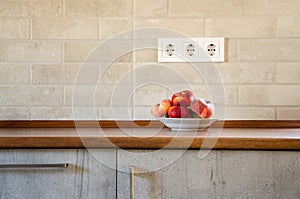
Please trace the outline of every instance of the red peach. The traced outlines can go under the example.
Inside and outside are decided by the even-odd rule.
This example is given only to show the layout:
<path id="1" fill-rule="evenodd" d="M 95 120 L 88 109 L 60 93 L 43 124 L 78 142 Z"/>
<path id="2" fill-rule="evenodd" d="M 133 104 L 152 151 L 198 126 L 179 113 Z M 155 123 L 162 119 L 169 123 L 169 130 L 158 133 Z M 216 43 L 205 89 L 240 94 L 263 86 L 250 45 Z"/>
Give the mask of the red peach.
<path id="1" fill-rule="evenodd" d="M 176 106 L 182 106 L 186 107 L 190 105 L 191 101 L 190 103 L 190 100 L 182 96 L 174 96 L 176 97 L 171 97 L 173 98 L 172 103 L 173 104 Z"/>
<path id="2" fill-rule="evenodd" d="M 192 91 L 186 90 L 182 91 L 181 91 L 177 93 L 173 94 L 172 98 L 172 102 L 173 106 L 189 106 L 191 103 L 195 98 L 195 97 Z"/>
<path id="3" fill-rule="evenodd" d="M 191 104 L 191 110 L 197 114 L 200 118 L 209 118 L 213 116 L 215 110 L 213 105 L 210 101 L 201 99 L 199 100 L 194 100 Z"/>
<path id="4" fill-rule="evenodd" d="M 190 116 L 189 110 L 185 107 L 177 106 L 174 106 L 170 107 L 170 108 L 168 112 L 169 117 L 172 118 L 186 118 Z"/>
<path id="5" fill-rule="evenodd" d="M 191 104 L 190 109 L 191 107 L 191 110 L 199 116 L 200 116 L 205 106 L 205 104 L 203 100 L 194 100 Z"/>

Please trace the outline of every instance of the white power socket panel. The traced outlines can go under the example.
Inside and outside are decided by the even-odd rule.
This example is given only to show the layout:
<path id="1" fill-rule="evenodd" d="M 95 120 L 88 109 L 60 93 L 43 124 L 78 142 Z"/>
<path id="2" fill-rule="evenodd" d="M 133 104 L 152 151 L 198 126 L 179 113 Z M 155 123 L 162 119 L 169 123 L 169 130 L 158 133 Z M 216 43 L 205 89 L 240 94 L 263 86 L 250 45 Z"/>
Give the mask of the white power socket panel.
<path id="1" fill-rule="evenodd" d="M 158 38 L 158 62 L 224 62 L 225 58 L 225 37 L 216 37 L 212 38 Z"/>

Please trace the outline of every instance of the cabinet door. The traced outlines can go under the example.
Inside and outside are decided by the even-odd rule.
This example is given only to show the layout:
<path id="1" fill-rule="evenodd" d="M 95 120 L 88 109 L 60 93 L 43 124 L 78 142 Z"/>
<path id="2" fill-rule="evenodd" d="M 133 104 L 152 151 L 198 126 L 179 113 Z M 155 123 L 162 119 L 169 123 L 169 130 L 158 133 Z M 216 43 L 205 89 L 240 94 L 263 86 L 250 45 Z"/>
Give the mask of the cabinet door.
<path id="1" fill-rule="evenodd" d="M 300 199 L 300 151 L 218 151 L 218 158 L 217 163 L 219 164 L 218 173 L 218 181 L 220 185 L 219 198 L 245 199 L 252 198 L 275 199 Z"/>
<path id="2" fill-rule="evenodd" d="M 198 156 L 199 151 L 195 150 L 188 150 L 176 161 L 163 168 L 158 169 L 164 157 L 157 158 L 149 156 L 145 159 L 142 155 L 152 152 L 148 150 L 144 151 L 136 151 L 129 151 L 142 154 L 138 158 L 123 151 L 117 151 L 117 161 L 118 165 L 117 184 L 118 198 L 124 199 L 130 197 L 130 167 L 136 167 L 136 173 L 134 176 L 134 194 L 136 199 L 170 199 L 180 199 L 184 198 L 195 199 L 205 199 L 209 198 L 220 199 L 226 198 L 235 199 L 261 198 L 268 199 L 275 199 L 279 198 L 292 199 L 300 198 L 300 192 L 299 188 L 300 182 L 300 152 L 284 151 L 212 151 L 205 157 L 201 159 Z M 177 153 L 184 153 L 180 150 L 165 150 L 160 152 L 167 158 Z M 156 171 L 151 171 L 154 167 Z M 139 173 L 145 171 L 146 173 Z"/>
<path id="3" fill-rule="evenodd" d="M 0 169 L 0 198 L 3 199 L 56 199 L 60 198 L 67 199 L 71 199 L 82 198 L 86 199 L 107 198 L 116 198 L 116 174 L 115 169 L 108 168 L 91 155 L 85 150 L 78 150 L 74 149 L 70 150 L 61 149 L 41 150 L 36 149 L 28 150 L 15 149 L 13 150 L 0 150 L 0 162 L 1 166 L 9 164 L 9 166 L 19 164 L 27 166 L 34 164 L 42 164 L 47 165 L 65 163 L 70 163 L 69 167 L 65 168 L 56 167 L 40 168 L 34 168 L 30 167 L 22 168 L 4 168 Z M 115 165 L 116 159 L 116 150 L 94 150 L 93 153 L 107 159 L 105 161 Z"/>
<path id="4" fill-rule="evenodd" d="M 118 181 L 117 183 L 118 199 L 128 199 L 130 196 L 130 172 L 132 165 L 135 169 L 134 182 L 134 195 L 136 199 L 163 199 L 172 198 L 181 199 L 186 198 L 191 199 L 195 198 L 196 199 L 203 198 L 208 199 L 212 198 L 215 199 L 217 194 L 217 185 L 215 181 L 216 175 L 216 152 L 214 151 L 208 154 L 205 158 L 201 159 L 198 156 L 198 151 L 169 150 L 161 150 L 158 155 L 154 154 L 152 156 L 144 155 L 152 152 L 148 150 L 130 151 L 128 152 L 140 153 L 140 157 L 136 157 L 136 156 L 126 152 L 117 150 L 117 162 L 118 172 L 117 177 Z M 169 162 L 166 165 L 165 162 Z"/>

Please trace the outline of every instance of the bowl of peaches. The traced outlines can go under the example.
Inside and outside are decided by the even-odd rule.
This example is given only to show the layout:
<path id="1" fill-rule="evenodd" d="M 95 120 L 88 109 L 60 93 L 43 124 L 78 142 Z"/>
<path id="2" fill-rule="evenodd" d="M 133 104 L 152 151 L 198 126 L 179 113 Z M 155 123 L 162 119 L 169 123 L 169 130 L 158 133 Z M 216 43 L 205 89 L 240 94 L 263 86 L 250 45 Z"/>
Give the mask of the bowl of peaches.
<path id="1" fill-rule="evenodd" d="M 213 118 L 214 112 L 215 114 L 215 109 L 213 103 L 207 100 L 201 98 L 197 99 L 192 91 L 188 90 L 184 90 L 173 94 L 171 99 L 163 99 L 158 103 L 152 106 L 150 111 L 153 116 L 163 123 L 172 130 L 191 131 L 207 128 L 218 119 Z"/>

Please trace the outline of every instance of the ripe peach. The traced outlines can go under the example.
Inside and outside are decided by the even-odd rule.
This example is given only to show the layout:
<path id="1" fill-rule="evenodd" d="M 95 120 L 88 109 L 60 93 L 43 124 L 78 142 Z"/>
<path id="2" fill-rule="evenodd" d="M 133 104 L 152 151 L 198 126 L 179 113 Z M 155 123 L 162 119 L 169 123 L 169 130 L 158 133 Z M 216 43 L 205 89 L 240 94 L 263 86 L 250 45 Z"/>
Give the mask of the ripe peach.
<path id="1" fill-rule="evenodd" d="M 153 116 L 157 117 L 161 117 L 165 116 L 171 106 L 171 101 L 168 99 L 164 99 L 159 102 L 161 103 L 156 104 L 153 106 L 152 107 L 150 111 Z"/>
<path id="2" fill-rule="evenodd" d="M 166 111 L 165 110 L 160 108 L 159 105 L 160 104 L 156 104 L 152 106 L 150 110 L 151 114 L 156 117 L 163 117 L 166 113 Z"/>
<path id="3" fill-rule="evenodd" d="M 198 99 L 196 100 L 194 100 L 191 104 L 190 106 L 191 110 L 199 116 L 201 115 L 201 113 L 203 110 L 205 106 L 204 102 L 201 98 L 200 100 Z"/>
<path id="4" fill-rule="evenodd" d="M 172 118 L 186 118 L 191 116 L 191 114 L 189 112 L 188 108 L 180 106 L 174 106 L 170 107 L 170 108 L 168 112 L 169 117 Z"/>
<path id="5" fill-rule="evenodd" d="M 207 100 L 205 101 L 206 103 L 206 107 L 207 111 L 206 109 L 204 113 L 203 112 L 203 117 L 206 118 L 210 118 L 214 115 L 215 111 L 214 105 L 209 101 Z"/>
<path id="6" fill-rule="evenodd" d="M 195 97 L 192 91 L 186 90 L 173 94 L 172 98 L 172 102 L 173 106 L 184 106 L 186 107 L 190 105 L 191 103 L 195 98 Z"/>
<path id="7" fill-rule="evenodd" d="M 212 111 L 206 106 L 203 110 L 201 114 L 200 115 L 201 118 L 210 118 L 212 115 Z"/>
<path id="8" fill-rule="evenodd" d="M 163 109 L 164 109 L 167 113 L 169 109 L 172 105 L 171 101 L 168 99 L 164 99 L 160 101 L 159 107 Z"/>
<path id="9" fill-rule="evenodd" d="M 199 100 L 194 100 L 191 104 L 191 110 L 197 114 L 200 118 L 211 118 L 215 112 L 213 104 L 210 101 L 201 99 Z"/>

